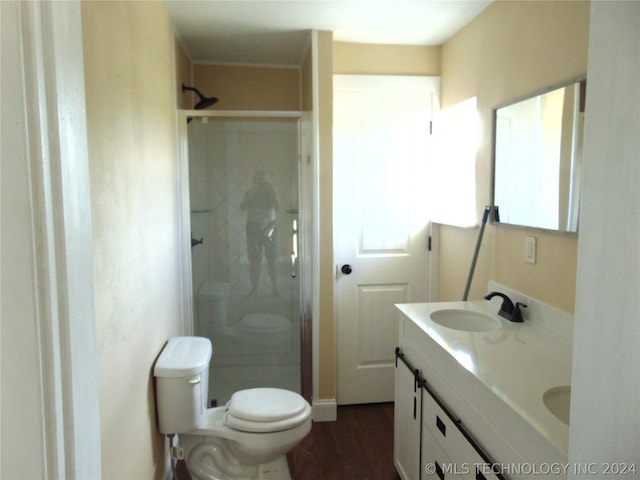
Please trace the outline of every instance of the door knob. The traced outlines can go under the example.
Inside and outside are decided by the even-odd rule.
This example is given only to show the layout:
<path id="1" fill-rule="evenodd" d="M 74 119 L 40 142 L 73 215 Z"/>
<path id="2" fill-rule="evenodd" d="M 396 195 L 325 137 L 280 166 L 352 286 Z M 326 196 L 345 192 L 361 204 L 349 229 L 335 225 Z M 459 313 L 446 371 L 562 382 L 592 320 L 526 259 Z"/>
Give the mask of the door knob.
<path id="1" fill-rule="evenodd" d="M 348 264 L 346 264 L 341 267 L 341 272 L 346 275 L 348 275 L 352 273 L 352 267 Z"/>

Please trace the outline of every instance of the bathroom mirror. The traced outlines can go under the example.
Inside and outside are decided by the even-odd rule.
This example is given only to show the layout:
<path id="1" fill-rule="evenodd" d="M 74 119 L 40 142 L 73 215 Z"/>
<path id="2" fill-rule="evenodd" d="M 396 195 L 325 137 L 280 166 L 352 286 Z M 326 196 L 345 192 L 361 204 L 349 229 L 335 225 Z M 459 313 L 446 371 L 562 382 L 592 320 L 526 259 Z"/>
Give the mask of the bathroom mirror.
<path id="1" fill-rule="evenodd" d="M 494 222 L 564 232 L 577 232 L 580 194 L 580 181 L 582 166 L 586 79 L 580 78 L 498 107 L 494 109 L 494 207 Z"/>

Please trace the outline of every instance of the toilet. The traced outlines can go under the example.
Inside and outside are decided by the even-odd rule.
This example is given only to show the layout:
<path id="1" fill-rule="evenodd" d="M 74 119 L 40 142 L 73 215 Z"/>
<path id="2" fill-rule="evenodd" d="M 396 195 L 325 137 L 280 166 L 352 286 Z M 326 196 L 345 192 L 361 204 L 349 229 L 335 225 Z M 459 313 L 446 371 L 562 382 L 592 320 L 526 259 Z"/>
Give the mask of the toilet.
<path id="1" fill-rule="evenodd" d="M 311 428 L 311 406 L 296 392 L 275 388 L 254 388 L 235 392 L 224 407 L 206 408 L 208 392 L 209 366 L 212 355 L 211 341 L 202 337 L 173 337 L 164 348 L 154 366 L 159 431 L 166 435 L 177 434 L 187 467 L 192 477 L 199 480 L 245 479 L 250 480 L 291 480 L 286 454 L 308 434 Z"/>

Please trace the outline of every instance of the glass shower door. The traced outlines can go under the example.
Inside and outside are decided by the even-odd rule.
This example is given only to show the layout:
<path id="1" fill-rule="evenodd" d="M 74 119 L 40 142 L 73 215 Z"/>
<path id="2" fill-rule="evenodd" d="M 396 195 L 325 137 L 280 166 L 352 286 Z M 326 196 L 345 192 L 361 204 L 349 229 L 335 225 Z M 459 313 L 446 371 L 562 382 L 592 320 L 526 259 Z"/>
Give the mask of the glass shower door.
<path id="1" fill-rule="evenodd" d="M 297 254 L 299 129 L 297 119 L 229 119 L 204 117 L 193 119 L 188 125 L 189 175 L 192 247 L 191 252 L 195 334 L 210 338 L 214 347 L 210 378 L 210 397 L 222 404 L 237 390 L 254 387 L 278 387 L 300 392 L 300 293 Z"/>

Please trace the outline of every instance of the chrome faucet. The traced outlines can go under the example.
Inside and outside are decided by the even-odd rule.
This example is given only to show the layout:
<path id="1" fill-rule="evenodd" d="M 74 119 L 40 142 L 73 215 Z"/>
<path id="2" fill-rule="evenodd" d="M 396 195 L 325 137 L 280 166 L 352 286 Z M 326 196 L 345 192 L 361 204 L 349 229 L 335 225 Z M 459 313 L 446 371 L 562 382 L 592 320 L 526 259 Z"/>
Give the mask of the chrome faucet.
<path id="1" fill-rule="evenodd" d="M 508 296 L 502 293 L 498 292 L 492 292 L 483 297 L 487 300 L 491 300 L 493 297 L 498 296 L 502 298 L 503 300 L 502 304 L 498 313 L 499 315 L 508 320 L 514 322 L 523 322 L 523 318 L 521 308 L 525 308 L 528 306 L 520 302 L 516 302 L 515 307 L 511 300 Z"/>

